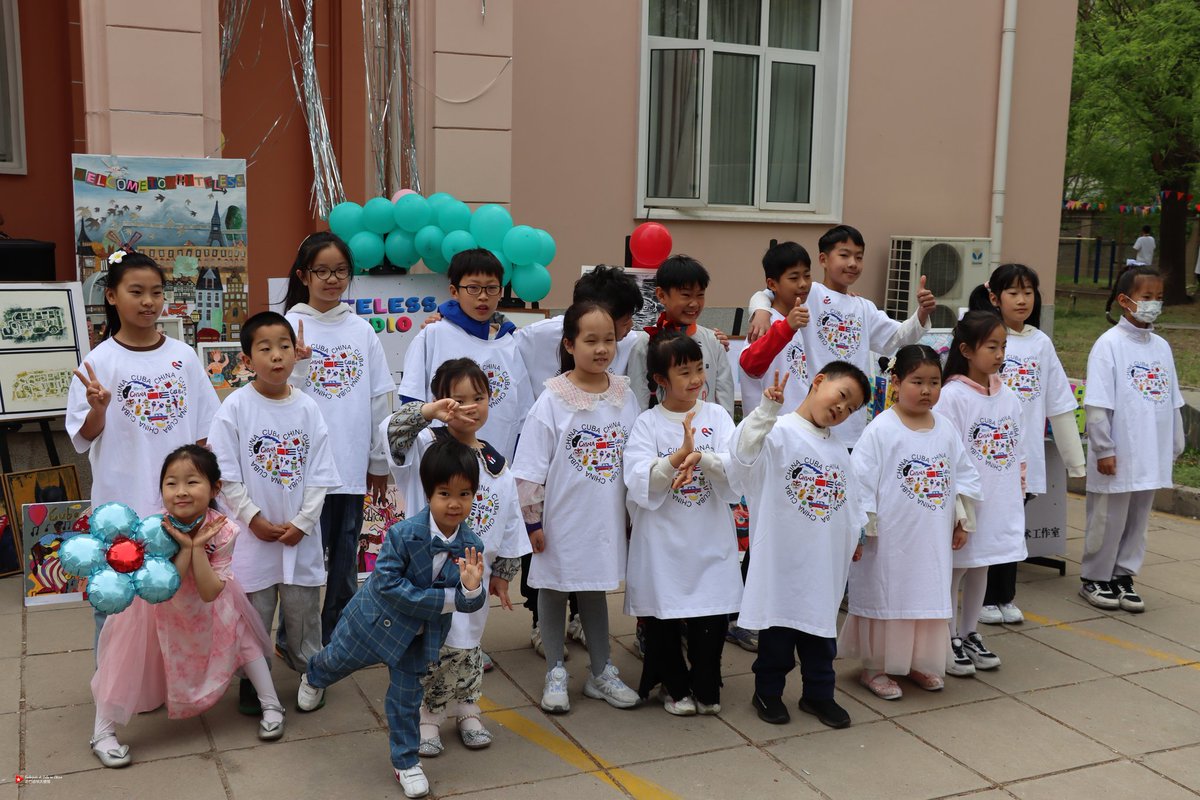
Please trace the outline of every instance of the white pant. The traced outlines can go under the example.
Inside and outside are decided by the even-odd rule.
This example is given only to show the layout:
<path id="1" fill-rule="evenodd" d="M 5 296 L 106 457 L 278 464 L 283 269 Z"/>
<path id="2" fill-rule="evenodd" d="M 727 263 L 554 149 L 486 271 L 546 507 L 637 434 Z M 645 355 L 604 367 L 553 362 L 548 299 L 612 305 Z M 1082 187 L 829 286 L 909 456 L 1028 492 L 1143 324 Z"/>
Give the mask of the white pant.
<path id="1" fill-rule="evenodd" d="M 1081 577 L 1088 581 L 1110 581 L 1113 577 L 1137 575 L 1142 565 L 1146 547 L 1146 533 L 1154 496 L 1154 490 L 1107 494 L 1088 492 L 1086 496 L 1086 525 L 1084 553 L 1081 568 Z"/>

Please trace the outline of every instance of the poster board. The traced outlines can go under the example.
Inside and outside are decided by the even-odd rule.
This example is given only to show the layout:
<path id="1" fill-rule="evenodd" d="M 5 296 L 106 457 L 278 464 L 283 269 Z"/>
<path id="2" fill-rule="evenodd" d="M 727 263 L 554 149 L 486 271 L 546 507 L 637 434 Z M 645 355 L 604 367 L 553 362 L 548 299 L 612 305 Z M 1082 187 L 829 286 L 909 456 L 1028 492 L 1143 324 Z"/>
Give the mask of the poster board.
<path id="1" fill-rule="evenodd" d="M 154 259 L 165 271 L 163 315 L 182 319 L 185 341 L 193 344 L 199 331 L 207 341 L 236 340 L 248 312 L 247 274 L 246 163 L 240 159 L 171 158 L 74 154 L 70 160 L 75 212 L 74 218 L 76 271 L 84 292 L 84 303 L 89 313 L 102 311 L 104 290 L 107 286 L 108 254 L 127 245 Z"/>
<path id="2" fill-rule="evenodd" d="M 67 407 L 67 395 L 74 372 L 90 350 L 88 322 L 84 312 L 82 286 L 77 282 L 51 282 L 17 283 L 0 283 L 0 420 L 50 417 L 64 414 Z"/>
<path id="3" fill-rule="evenodd" d="M 1066 551 L 1067 528 L 1066 509 L 1066 469 L 1056 446 L 1050 439 L 1043 442 L 1045 449 L 1046 493 L 1034 496 L 1025 506 L 1025 535 L 1029 557 L 1043 557 L 1062 556 Z"/>
<path id="4" fill-rule="evenodd" d="M 633 316 L 633 330 L 641 330 L 647 327 L 655 325 L 664 308 L 656 296 L 656 269 L 633 267 L 627 267 L 623 270 L 637 281 L 644 301 L 643 308 Z M 582 265 L 580 274 L 583 275 L 594 270 L 596 265 Z"/>
<path id="5" fill-rule="evenodd" d="M 235 390 L 249 384 L 255 377 L 254 371 L 243 364 L 241 344 L 237 342 L 201 342 L 196 345 L 197 353 L 203 367 L 219 397 L 222 401 Z"/>
<path id="6" fill-rule="evenodd" d="M 23 594 L 25 606 L 31 606 L 70 602 L 82 600 L 87 578 L 69 575 L 63 570 L 58 556 L 60 548 L 68 538 L 88 531 L 88 516 L 90 512 L 90 501 L 64 501 L 22 505 L 22 547 L 25 575 Z"/>
<path id="7" fill-rule="evenodd" d="M 375 330 L 383 347 L 394 381 L 398 386 L 402 376 L 405 353 L 409 344 L 417 335 L 423 322 L 443 302 L 450 299 L 448 282 L 444 275 L 431 273 L 411 275 L 357 275 L 352 278 L 343 299 L 359 317 L 366 320 Z M 269 278 L 268 283 L 268 295 L 271 309 L 283 314 L 283 300 L 286 294 L 287 278 Z"/>
<path id="8" fill-rule="evenodd" d="M 364 495 L 364 508 L 363 521 L 358 541 L 357 562 L 358 580 L 365 580 L 373 569 L 387 531 L 391 526 L 404 519 L 403 500 L 394 483 L 389 483 L 384 503 L 376 503 L 370 494 Z"/>
<path id="9" fill-rule="evenodd" d="M 23 572 L 23 556 L 20 546 L 23 533 L 22 509 L 25 504 L 49 503 L 82 500 L 76 469 L 73 464 L 47 468 L 8 473 L 3 476 L 4 499 L 7 523 L 0 535 L 0 577 Z M 15 552 L 15 559 L 9 556 Z"/>

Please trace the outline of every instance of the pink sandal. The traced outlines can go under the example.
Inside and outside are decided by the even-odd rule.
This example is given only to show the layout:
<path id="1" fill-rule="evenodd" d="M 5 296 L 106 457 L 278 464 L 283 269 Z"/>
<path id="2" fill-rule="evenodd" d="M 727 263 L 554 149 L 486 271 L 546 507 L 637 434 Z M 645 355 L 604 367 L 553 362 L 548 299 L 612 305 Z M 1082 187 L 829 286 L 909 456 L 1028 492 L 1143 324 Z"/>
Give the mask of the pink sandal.
<path id="1" fill-rule="evenodd" d="M 944 680 L 939 676 L 932 674 L 924 673 L 913 669 L 908 675 L 908 678 L 921 688 L 928 691 L 938 691 L 944 688 Z"/>
<path id="2" fill-rule="evenodd" d="M 885 673 L 879 673 L 872 676 L 866 669 L 860 675 L 860 683 L 878 697 L 885 700 L 896 700 L 901 698 L 903 693 L 901 687 Z"/>

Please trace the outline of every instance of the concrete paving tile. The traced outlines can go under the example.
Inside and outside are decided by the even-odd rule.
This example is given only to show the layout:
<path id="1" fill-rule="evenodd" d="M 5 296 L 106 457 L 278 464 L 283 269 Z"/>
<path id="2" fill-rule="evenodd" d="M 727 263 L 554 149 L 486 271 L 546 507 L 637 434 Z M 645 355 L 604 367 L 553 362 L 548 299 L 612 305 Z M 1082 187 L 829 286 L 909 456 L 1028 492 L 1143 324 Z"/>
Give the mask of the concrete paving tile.
<path id="1" fill-rule="evenodd" d="M 748 746 L 742 746 L 714 752 L 641 764 L 619 772 L 614 776 L 620 782 L 626 773 L 648 780 L 681 798 L 700 800 L 736 797 L 757 798 L 818 798 L 819 794 L 759 750 Z"/>
<path id="2" fill-rule="evenodd" d="M 91 704 L 93 700 L 90 687 L 90 682 L 95 666 L 93 650 L 89 649 L 27 657 L 25 665 L 25 690 L 28 708 L 45 708 L 79 704 Z M 0 677 L 0 697 L 8 690 Z M 5 675 L 4 667 L 9 658 L 0 662 L 0 676 Z M 13 688 L 19 690 L 19 681 Z"/>
<path id="3" fill-rule="evenodd" d="M 21 655 L 24 643 L 23 624 L 23 615 L 18 613 L 0 614 L 0 658 L 16 657 Z"/>
<path id="4" fill-rule="evenodd" d="M 1127 679 L 1157 694 L 1174 701 L 1195 711 L 1200 712 L 1200 665 L 1176 667 L 1126 676 Z"/>
<path id="5" fill-rule="evenodd" d="M 0 773 L 6 780 L 11 781 L 18 771 L 20 760 L 20 715 L 15 712 L 11 713 L 0 714 L 0 769 Z"/>
<path id="6" fill-rule="evenodd" d="M 1019 625 L 1007 626 L 1014 630 L 1025 631 L 1048 624 L 1054 624 L 1060 622 L 1074 622 L 1104 616 L 1104 612 L 1089 605 L 1078 596 L 1078 579 L 1065 578 L 1045 585 L 1026 585 L 1018 587 L 1016 602 L 1025 614 L 1025 621 Z"/>
<path id="7" fill-rule="evenodd" d="M 906 717 L 895 722 L 964 764 L 999 783 L 1111 760 L 1113 756 L 1111 750 L 1071 730 L 1013 699 L 1003 698 Z M 989 737 L 986 746 L 980 746 L 980 726 L 1005 734 Z"/>
<path id="8" fill-rule="evenodd" d="M 1084 496 L 1068 494 L 1067 511 L 1067 525 L 1083 530 L 1086 524 L 1086 500 Z"/>
<path id="9" fill-rule="evenodd" d="M 936 797 L 990 787 L 989 783 L 887 720 L 837 731 L 829 731 L 788 739 L 766 749 L 834 800 L 881 798 L 896 800 Z"/>
<path id="10" fill-rule="evenodd" d="M 1120 761 L 1032 780 L 1007 786 L 1007 790 L 1022 800 L 1059 800 L 1066 798 L 1108 797 L 1118 794 L 1125 797 L 1150 798 L 1157 800 L 1182 800 L 1186 798 L 1195 798 L 1193 794 L 1139 765 L 1125 761 Z"/>
<path id="11" fill-rule="evenodd" d="M 529 636 L 531 625 L 531 614 L 520 605 L 522 601 L 518 592 L 515 596 L 510 595 L 515 609 L 511 612 L 504 609 L 494 608 L 490 611 L 482 640 L 483 649 L 491 654 L 519 648 L 530 648 Z"/>
<path id="12" fill-rule="evenodd" d="M 86 608 L 46 610 L 39 609 L 28 612 L 26 619 L 26 652 L 31 655 L 78 650 L 92 650 L 94 641 L 95 625 L 90 605 Z"/>
<path id="13" fill-rule="evenodd" d="M 725 678 L 722 690 L 722 711 L 719 717 L 748 739 L 758 744 L 797 735 L 812 733 L 828 729 L 816 717 L 798 710 L 801 687 L 798 673 L 793 673 L 797 679 L 788 682 L 783 698 L 791 716 L 791 721 L 783 725 L 771 725 L 760 720 L 751 702 L 754 689 L 754 675 L 748 674 Z M 849 714 L 854 725 L 878 720 L 882 718 L 880 714 L 843 691 L 837 691 L 834 698 Z"/>
<path id="14" fill-rule="evenodd" d="M 1123 679 L 1111 678 L 1078 685 L 1037 691 L 1021 696 L 1022 701 L 1044 712 L 1054 719 L 1079 731 L 1126 755 L 1134 755 L 1200 742 L 1200 714 L 1177 705 Z"/>
<path id="15" fill-rule="evenodd" d="M 1193 604 L 1188 604 L 1164 608 L 1153 607 L 1141 615 L 1131 615 L 1128 619 L 1129 623 L 1190 648 L 1200 650 L 1200 606 Z"/>
<path id="16" fill-rule="evenodd" d="M 835 664 L 838 688 L 845 694 L 883 716 L 889 718 L 940 708 L 964 704 L 1001 696 L 995 688 L 972 678 L 947 677 L 946 686 L 943 690 L 932 692 L 921 689 L 905 678 L 896 678 L 901 685 L 904 693 L 900 700 L 888 701 L 879 698 L 859 683 L 862 663 L 839 659 Z"/>
<path id="17" fill-rule="evenodd" d="M 1200 527 L 1196 518 L 1163 513 L 1153 513 L 1150 521 L 1153 526 L 1165 530 L 1185 533 L 1195 536 L 1200 536 Z"/>
<path id="18" fill-rule="evenodd" d="M 602 773 L 588 773 L 565 777 L 518 784 L 496 789 L 489 789 L 478 792 L 442 796 L 452 796 L 456 798 L 487 800 L 561 800 L 566 797 L 575 800 L 623 800 L 629 796 L 611 783 L 606 782 Z"/>
<path id="19" fill-rule="evenodd" d="M 1060 627 L 1046 627 L 1028 632 L 1026 636 L 1113 674 L 1124 674 L 1159 668 L 1179 663 L 1175 659 L 1194 661 L 1200 658 L 1200 653 L 1128 624 L 1119 619 L 1106 618 L 1073 623 Z"/>
<path id="20" fill-rule="evenodd" d="M 1198 525 L 1193 521 L 1187 531 L 1165 529 L 1151 532 L 1147 537 L 1147 551 L 1168 557 L 1173 560 L 1183 561 L 1200 559 L 1200 536 L 1196 532 Z"/>
<path id="21" fill-rule="evenodd" d="M 82 798 L 176 798 L 185 797 L 189 800 L 223 800 L 227 797 L 215 762 L 209 758 L 199 756 L 146 763 L 135 760 L 131 766 L 121 769 L 104 769 L 89 752 L 87 756 L 96 768 L 89 771 L 70 774 L 55 769 L 45 770 L 32 766 L 26 771 L 31 774 L 53 775 L 53 779 L 42 785 L 27 785 L 22 791 L 24 796 L 41 800 L 78 800 Z M 263 796 L 260 790 L 251 796 Z"/>
<path id="22" fill-rule="evenodd" d="M 1189 747 L 1146 755 L 1141 760 L 1145 766 L 1170 778 L 1188 787 L 1200 794 L 1200 747 Z"/>
<path id="23" fill-rule="evenodd" d="M 1108 673 L 1073 657 L 1059 652 L 1027 635 L 1014 635 L 1003 638 L 1002 666 L 996 670 L 977 671 L 975 679 L 1009 694 L 1061 685 L 1067 685 L 1107 677 Z"/>
<path id="24" fill-rule="evenodd" d="M 607 597 L 609 612 L 609 626 L 610 636 L 621 636 L 635 633 L 637 618 L 624 614 L 624 591 L 616 591 L 608 593 Z"/>
<path id="25" fill-rule="evenodd" d="M 22 658 L 2 658 L 0 662 L 0 713 L 19 710 L 21 697 L 21 688 L 20 673 Z"/>
<path id="26" fill-rule="evenodd" d="M 357 798 L 393 798 L 402 796 L 388 758 L 388 738 L 385 730 L 347 733 L 312 739 L 263 743 L 254 747 L 222 753 L 221 760 L 233 797 L 259 798 L 292 796 L 314 798 L 353 796 Z"/>
<path id="27" fill-rule="evenodd" d="M 1145 585 L 1194 602 L 1200 602 L 1200 563 L 1192 562 L 1175 562 L 1147 566 L 1142 569 L 1136 580 L 1139 587 Z"/>

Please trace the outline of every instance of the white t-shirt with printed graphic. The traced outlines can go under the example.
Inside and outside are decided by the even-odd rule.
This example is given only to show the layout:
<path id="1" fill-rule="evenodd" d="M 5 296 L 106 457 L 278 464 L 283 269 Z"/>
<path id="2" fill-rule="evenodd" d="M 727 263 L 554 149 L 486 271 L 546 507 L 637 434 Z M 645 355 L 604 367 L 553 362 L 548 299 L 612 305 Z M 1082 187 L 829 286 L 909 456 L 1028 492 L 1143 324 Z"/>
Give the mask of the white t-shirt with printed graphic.
<path id="1" fill-rule="evenodd" d="M 159 346 L 150 350 L 131 350 L 111 338 L 101 342 L 83 361 L 93 367 L 97 379 L 111 394 L 103 431 L 93 440 L 84 439 L 79 433 L 90 410 L 83 383 L 73 378 L 69 388 L 66 428 L 78 453 L 88 452 L 92 475 L 91 503 L 96 506 L 113 500 L 126 504 L 143 517 L 162 510 L 162 502 L 159 478 L 165 457 L 176 448 L 206 438 L 212 420 L 220 401 L 194 350 L 179 341 L 166 336 Z"/>
<path id="2" fill-rule="evenodd" d="M 1103 475 L 1097 469 L 1094 448 L 1088 447 L 1087 492 L 1116 493 L 1157 489 L 1173 485 L 1172 471 L 1175 415 L 1184 402 L 1179 387 L 1172 351 L 1167 341 L 1148 329 L 1139 329 L 1124 318 L 1098 338 L 1089 355 L 1084 405 L 1112 410 L 1111 436 L 1114 444 L 1117 468 L 1114 476 Z"/>
<path id="3" fill-rule="evenodd" d="M 1007 338 L 1006 355 L 1000 377 L 1022 404 L 1022 449 L 1026 464 L 1026 490 L 1033 494 L 1043 494 L 1046 490 L 1044 433 L 1047 418 L 1077 409 L 1077 402 L 1065 372 L 1049 337 L 1036 328 L 1026 328 L 1031 332 L 1020 334 L 1010 333 Z"/>
<path id="4" fill-rule="evenodd" d="M 517 338 L 518 348 L 529 376 L 534 399 L 541 395 L 546 380 L 561 373 L 559 347 L 563 337 L 563 316 L 559 315 L 532 323 L 521 328 L 513 335 Z M 625 338 L 617 342 L 616 353 L 608 368 L 611 374 L 626 375 L 630 352 L 636 339 L 634 332 L 630 332 Z"/>
<path id="5" fill-rule="evenodd" d="M 488 377 L 490 392 L 488 421 L 478 432 L 478 437 L 489 442 L 509 461 L 513 458 L 517 438 L 532 400 L 529 377 L 517 347 L 516 335 L 507 335 L 498 339 L 484 340 L 472 336 L 450 321 L 442 321 L 423 328 L 409 345 L 405 358 L 404 372 L 399 389 L 400 395 L 427 401 L 433 400 L 430 383 L 438 367 L 447 360 L 464 357 L 475 359 Z"/>
<path id="6" fill-rule="evenodd" d="M 283 525 L 294 519 L 301 508 L 305 486 L 333 488 L 341 485 L 323 416 L 313 400 L 293 386 L 288 397 L 279 401 L 262 396 L 252 384 L 236 390 L 225 400 L 213 421 L 208 443 L 219 461 L 223 479 L 243 484 L 250 498 L 268 522 Z M 242 522 L 234 554 L 234 574 L 248 593 L 276 585 L 321 586 L 327 581 L 319 520 L 313 531 L 294 546 L 260 540 Z"/>
<path id="7" fill-rule="evenodd" d="M 659 406 L 642 413 L 635 423 L 625 448 L 623 472 L 628 493 L 627 504 L 632 524 L 626 580 L 625 614 L 670 619 L 735 613 L 741 604 L 742 584 L 737 553 L 737 535 L 729 504 L 738 502 L 740 496 L 731 490 L 725 472 L 728 443 L 734 429 L 733 421 L 721 406 L 699 401 L 693 421 L 695 450 L 705 455 L 689 482 L 679 489 L 651 487 L 651 471 L 657 461 L 674 453 L 682 443 L 684 413 L 673 413 Z"/>
<path id="8" fill-rule="evenodd" d="M 540 395 L 528 414 L 513 463 L 513 477 L 546 487 L 542 521 L 546 549 L 533 554 L 528 582 L 531 587 L 568 591 L 605 591 L 617 588 L 626 575 L 626 488 L 621 475 L 625 442 L 639 413 L 636 398 L 626 385 L 620 407 L 606 400 L 598 400 L 592 408 L 582 409 L 572 406 L 550 387 Z M 611 381 L 628 381 L 624 376 L 612 376 Z"/>
<path id="9" fill-rule="evenodd" d="M 948 619 L 954 615 L 951 594 L 952 549 L 951 543 L 955 522 L 955 496 L 962 494 L 978 500 L 981 495 L 980 478 L 954 426 L 935 411 L 933 428 L 916 432 L 903 423 L 893 407 L 883 412 L 868 425 L 852 454 L 853 471 L 861 488 L 864 511 L 876 514 L 876 535 L 866 537 L 862 559 L 849 567 L 849 613 L 872 619 Z"/>
<path id="10" fill-rule="evenodd" d="M 983 395 L 961 380 L 950 380 L 942 389 L 935 411 L 948 419 L 962 438 L 963 444 L 980 477 L 983 499 L 976 504 L 976 530 L 968 535 L 966 545 L 954 553 L 953 564 L 956 569 L 1022 561 L 1027 557 L 1021 478 L 1022 448 L 1022 407 L 1014 393 L 998 381 L 993 394 Z"/>
<path id="11" fill-rule="evenodd" d="M 745 464 L 737 454 L 737 438 L 750 417 L 735 430 L 730 443 L 729 477 L 732 489 L 746 497 L 750 510 L 750 561 L 738 624 L 753 631 L 779 625 L 830 639 L 837 636 L 837 615 L 846 584 L 850 563 L 866 518 L 858 502 L 859 488 L 854 485 L 847 448 L 793 412 L 780 414 L 754 461 Z M 754 414 L 764 413 L 761 405 Z"/>
<path id="12" fill-rule="evenodd" d="M 336 493 L 358 495 L 365 494 L 371 438 L 373 433 L 371 398 L 395 392 L 395 387 L 379 337 L 369 323 L 353 314 L 342 313 L 331 321 L 324 317 L 293 312 L 285 315 L 294 328 L 303 320 L 305 344 L 313 350 L 299 388 L 316 402 L 325 419 L 338 472 L 344 482 Z"/>

